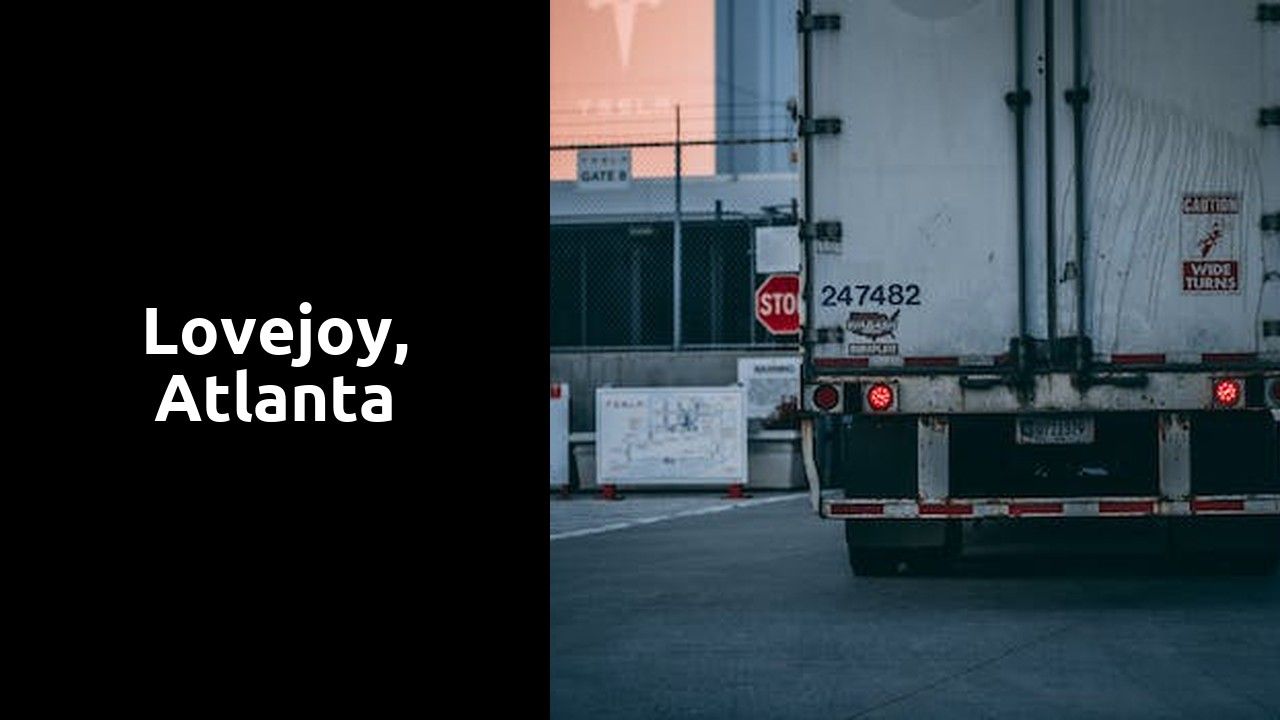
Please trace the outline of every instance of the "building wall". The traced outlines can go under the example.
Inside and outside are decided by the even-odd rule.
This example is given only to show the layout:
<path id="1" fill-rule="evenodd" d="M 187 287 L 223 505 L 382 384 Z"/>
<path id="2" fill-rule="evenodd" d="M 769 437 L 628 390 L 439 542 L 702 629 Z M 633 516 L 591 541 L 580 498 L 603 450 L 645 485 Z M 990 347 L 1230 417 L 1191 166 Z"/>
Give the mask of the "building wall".
<path id="1" fill-rule="evenodd" d="M 549 210 L 552 222 L 575 220 L 605 222 L 622 218 L 672 216 L 675 210 L 675 184 L 673 178 L 635 179 L 627 189 L 591 190 L 580 189 L 574 181 L 551 181 L 549 191 Z M 790 213 L 790 206 L 799 196 L 799 177 L 792 168 L 787 172 L 735 177 L 726 176 L 687 178 L 682 182 L 682 212 L 689 216 L 712 216 L 718 201 L 724 213 L 759 214 L 764 206 L 782 206 Z"/>
<path id="2" fill-rule="evenodd" d="M 716 121 L 718 138 L 725 139 L 790 135 L 793 131 L 785 104 L 798 93 L 797 35 L 795 27 L 796 3 L 776 0 L 716 0 Z M 716 173 L 724 175 L 770 172 L 794 172 L 797 166 L 791 161 L 789 145 L 738 145 L 716 147 Z"/>

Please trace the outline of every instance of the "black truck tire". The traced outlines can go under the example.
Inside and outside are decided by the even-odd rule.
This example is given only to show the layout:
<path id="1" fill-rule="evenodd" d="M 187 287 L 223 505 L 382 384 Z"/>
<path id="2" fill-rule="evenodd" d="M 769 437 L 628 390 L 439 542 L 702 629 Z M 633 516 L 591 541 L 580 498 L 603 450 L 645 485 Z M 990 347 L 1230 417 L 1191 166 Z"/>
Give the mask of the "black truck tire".
<path id="1" fill-rule="evenodd" d="M 895 553 L 883 550 L 847 546 L 849 566 L 855 576 L 864 577 L 876 577 L 892 575 L 896 574 L 902 559 Z"/>
<path id="2" fill-rule="evenodd" d="M 905 523 L 926 522 L 943 530 L 943 539 L 940 545 L 923 547 L 911 544 L 895 545 L 889 543 L 869 547 L 857 537 L 858 525 L 870 521 L 845 521 L 846 549 L 850 568 L 856 577 L 873 577 L 895 575 L 904 567 L 910 574 L 939 574 L 945 572 L 961 551 L 961 526 L 959 521 L 907 521 L 895 521 L 901 523 L 904 530 L 909 527 Z M 935 523 L 945 523 L 945 525 L 933 525 Z"/>
<path id="3" fill-rule="evenodd" d="M 1225 518 L 1221 517 L 1207 518 L 1180 519 L 1170 524 L 1168 548 L 1171 561 L 1176 568 L 1197 573 L 1221 574 L 1270 575 L 1280 569 L 1280 517 Z M 1234 542 L 1219 542 L 1220 538 L 1236 535 Z"/>

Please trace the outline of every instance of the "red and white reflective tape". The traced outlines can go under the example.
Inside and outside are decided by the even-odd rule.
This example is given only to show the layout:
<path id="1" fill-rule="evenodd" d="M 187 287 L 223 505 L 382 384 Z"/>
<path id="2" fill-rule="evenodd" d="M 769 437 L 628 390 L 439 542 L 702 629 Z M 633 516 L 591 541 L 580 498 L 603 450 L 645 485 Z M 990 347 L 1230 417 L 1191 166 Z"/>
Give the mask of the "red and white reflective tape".
<path id="1" fill-rule="evenodd" d="M 814 366 L 820 368 L 913 367 L 962 367 L 1006 365 L 1012 360 L 1007 353 L 995 356 L 985 355 L 944 356 L 883 356 L 833 357 L 815 358 Z M 1252 352 L 1227 352 L 1219 353 L 1121 353 L 1096 355 L 1094 359 L 1100 364 L 1149 366 L 1156 365 L 1189 365 L 1206 364 L 1215 365 L 1246 364 L 1256 362 L 1262 357 Z"/>
<path id="2" fill-rule="evenodd" d="M 1007 355 L 910 355 L 906 356 L 888 355 L 875 355 L 866 357 L 815 357 L 813 363 L 816 368 L 956 368 L 956 366 L 988 366 L 999 365 L 1007 361 Z"/>
<path id="3" fill-rule="evenodd" d="M 1174 353 L 1170 354 L 1160 353 L 1119 353 L 1099 356 L 1095 359 L 1104 364 L 1123 365 L 1206 364 L 1212 365 L 1248 363 L 1256 362 L 1259 358 L 1258 353 L 1248 352 L 1228 352 L 1224 353 Z"/>
<path id="4" fill-rule="evenodd" d="M 960 365 L 960 358 L 957 356 L 908 356 L 903 359 L 904 366 L 909 367 L 951 367 Z"/>
<path id="5" fill-rule="evenodd" d="M 1280 515 L 1280 494 L 1261 495 L 1205 496 L 1178 501 L 1151 497 L 1036 499 L 989 498 L 939 501 L 923 501 L 903 499 L 830 499 L 823 502 L 823 516 L 836 519 L 914 518 L 927 519 L 1006 517 L 1118 517 L 1216 515 Z"/>
<path id="6" fill-rule="evenodd" d="M 849 358 L 815 358 L 814 363 L 815 367 L 822 368 L 831 368 L 836 369 L 840 368 L 855 367 L 861 368 L 869 366 L 869 359 L 866 357 L 851 357 Z"/>
<path id="7" fill-rule="evenodd" d="M 1166 356 L 1162 353 L 1134 353 L 1132 354 L 1112 354 L 1104 362 L 1108 360 L 1111 364 L 1120 365 L 1144 365 L 1165 364 L 1166 360 Z"/>

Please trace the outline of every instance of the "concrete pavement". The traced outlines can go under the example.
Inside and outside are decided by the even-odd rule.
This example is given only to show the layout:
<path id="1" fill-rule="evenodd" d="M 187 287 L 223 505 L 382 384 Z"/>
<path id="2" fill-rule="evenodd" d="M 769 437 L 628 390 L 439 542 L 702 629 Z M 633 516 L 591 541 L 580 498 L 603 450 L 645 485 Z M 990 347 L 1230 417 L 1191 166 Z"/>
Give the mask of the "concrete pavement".
<path id="1" fill-rule="evenodd" d="M 772 502 L 725 511 L 705 511 L 732 502 L 712 495 L 650 496 L 635 494 L 616 504 L 581 496 L 565 501 L 552 497 L 550 560 L 550 687 L 552 718 L 700 718 L 1147 717 L 1280 718 L 1280 577 L 1186 576 L 1160 562 L 1157 535 L 1138 526 L 1095 526 L 1074 532 L 986 526 L 966 531 L 967 553 L 953 574 L 940 577 L 853 578 L 846 564 L 840 523 L 814 518 L 802 497 L 756 493 Z"/>

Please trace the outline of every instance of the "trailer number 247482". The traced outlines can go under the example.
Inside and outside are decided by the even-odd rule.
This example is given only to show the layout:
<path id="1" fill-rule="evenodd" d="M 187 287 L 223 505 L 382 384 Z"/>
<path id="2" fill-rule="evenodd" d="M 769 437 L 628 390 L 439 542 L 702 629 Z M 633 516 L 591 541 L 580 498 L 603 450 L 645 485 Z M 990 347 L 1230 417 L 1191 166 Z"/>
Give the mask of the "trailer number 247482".
<path id="1" fill-rule="evenodd" d="M 917 284 L 866 285 L 845 285 L 838 288 L 831 285 L 821 286 L 822 299 L 821 304 L 829 308 L 839 305 L 851 306 L 855 304 L 855 292 L 857 296 L 855 305 L 862 306 L 871 303 L 879 305 L 920 305 L 920 288 Z"/>

